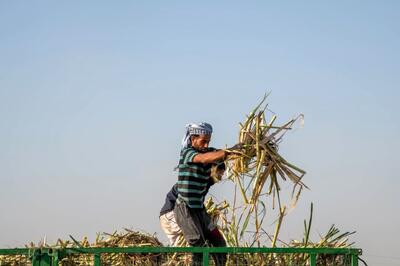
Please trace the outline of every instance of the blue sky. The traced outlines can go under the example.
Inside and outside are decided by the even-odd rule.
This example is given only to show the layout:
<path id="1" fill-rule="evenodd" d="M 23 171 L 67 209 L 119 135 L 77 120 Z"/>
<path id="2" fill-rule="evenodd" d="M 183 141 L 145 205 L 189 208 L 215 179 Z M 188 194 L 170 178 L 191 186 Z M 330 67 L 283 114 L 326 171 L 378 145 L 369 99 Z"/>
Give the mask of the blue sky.
<path id="1" fill-rule="evenodd" d="M 0 197 L 0 247 L 14 247 L 46 237 L 51 240 L 69 236 L 92 236 L 99 231 L 109 231 L 129 227 L 157 233 L 163 239 L 158 223 L 158 212 L 170 187 L 177 178 L 172 170 L 177 160 L 185 124 L 192 121 L 209 121 L 214 127 L 213 146 L 233 145 L 237 140 L 238 124 L 267 91 L 272 91 L 269 101 L 270 109 L 277 113 L 279 122 L 283 122 L 302 112 L 305 116 L 305 128 L 288 133 L 280 148 L 288 159 L 308 171 L 304 180 L 312 191 L 305 191 L 299 204 L 287 217 L 283 237 L 287 239 L 301 237 L 303 219 L 308 217 L 309 203 L 314 202 L 315 210 L 313 234 L 324 233 L 334 222 L 344 231 L 358 231 L 352 239 L 364 251 L 365 257 L 372 265 L 400 265 L 396 248 L 400 222 L 397 192 L 399 185 L 399 117 L 400 22 L 399 16 L 400 6 L 397 1 L 354 1 L 283 3 L 256 1 L 246 4 L 236 1 L 190 3 L 181 1 L 166 2 L 102 1 L 59 2 L 43 1 L 1 1 L 0 7 L 0 181 L 3 185 Z M 219 197 L 229 196 L 230 190 L 222 184 L 210 191 Z"/>

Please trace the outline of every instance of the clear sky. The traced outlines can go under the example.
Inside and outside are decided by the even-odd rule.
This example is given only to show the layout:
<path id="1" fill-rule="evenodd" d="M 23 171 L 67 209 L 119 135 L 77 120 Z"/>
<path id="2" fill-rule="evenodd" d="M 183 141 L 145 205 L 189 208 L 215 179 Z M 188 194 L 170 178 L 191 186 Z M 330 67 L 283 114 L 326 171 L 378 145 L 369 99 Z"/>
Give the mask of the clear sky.
<path id="1" fill-rule="evenodd" d="M 314 240 L 334 223 L 343 231 L 358 231 L 351 239 L 362 249 L 370 265 L 400 265 L 398 246 L 400 217 L 398 196 L 400 167 L 398 152 L 400 148 L 399 135 L 400 1 L 338 1 L 274 2 L 204 1 L 198 3 L 181 1 L 0 1 L 0 247 L 14 247 L 46 237 L 50 242 L 60 238 L 91 236 L 100 231 L 110 232 L 125 227 L 156 233 L 165 241 L 158 222 L 158 213 L 167 192 L 178 177 L 172 170 L 177 161 L 185 124 L 192 121 L 207 121 L 214 126 L 213 146 L 233 145 L 237 140 L 238 124 L 267 91 L 272 91 L 268 106 L 279 115 L 278 122 L 284 122 L 299 113 L 305 114 L 305 128 L 288 133 L 280 147 L 284 156 L 307 171 L 304 181 L 312 190 L 304 192 L 298 206 L 286 218 L 282 234 L 283 239 L 300 239 L 303 228 L 302 220 L 308 216 L 310 202 L 314 202 Z M 221 199 L 233 193 L 222 184 L 210 191 Z"/>

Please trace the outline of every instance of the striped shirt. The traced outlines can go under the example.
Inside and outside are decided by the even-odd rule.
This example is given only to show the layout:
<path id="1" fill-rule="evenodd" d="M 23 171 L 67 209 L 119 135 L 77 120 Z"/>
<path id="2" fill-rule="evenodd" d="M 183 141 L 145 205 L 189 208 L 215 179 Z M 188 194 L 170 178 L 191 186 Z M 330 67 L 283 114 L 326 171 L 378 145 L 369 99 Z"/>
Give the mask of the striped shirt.
<path id="1" fill-rule="evenodd" d="M 208 186 L 211 181 L 210 177 L 212 164 L 193 163 L 193 160 L 196 155 L 203 152 L 200 152 L 191 147 L 187 147 L 189 148 L 185 148 L 181 151 L 179 163 L 178 186 L 178 202 L 182 201 L 186 203 L 188 207 L 197 209 L 199 208 L 203 208 L 203 203 L 206 195 L 208 191 Z M 215 151 L 215 148 L 208 148 L 206 152 Z"/>

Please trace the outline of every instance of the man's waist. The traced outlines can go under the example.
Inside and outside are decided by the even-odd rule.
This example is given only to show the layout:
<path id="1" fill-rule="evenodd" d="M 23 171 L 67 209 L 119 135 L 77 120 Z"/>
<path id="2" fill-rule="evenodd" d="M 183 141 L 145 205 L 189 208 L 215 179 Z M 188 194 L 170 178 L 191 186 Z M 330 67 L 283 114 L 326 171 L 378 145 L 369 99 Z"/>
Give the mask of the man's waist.
<path id="1" fill-rule="evenodd" d="M 202 199 L 199 200 L 201 201 L 195 200 L 191 200 L 183 197 L 179 195 L 176 201 L 176 204 L 184 204 L 188 206 L 189 208 L 196 209 L 203 209 L 204 207 L 204 203 L 203 205 L 204 200 Z"/>

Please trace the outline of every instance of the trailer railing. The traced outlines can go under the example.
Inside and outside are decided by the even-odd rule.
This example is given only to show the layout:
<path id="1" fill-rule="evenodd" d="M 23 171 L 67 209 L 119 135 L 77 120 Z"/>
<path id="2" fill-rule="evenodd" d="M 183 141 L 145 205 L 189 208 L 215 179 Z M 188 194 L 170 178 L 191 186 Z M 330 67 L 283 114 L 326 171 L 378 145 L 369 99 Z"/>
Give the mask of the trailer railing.
<path id="1" fill-rule="evenodd" d="M 358 266 L 359 257 L 362 253 L 361 249 L 353 248 L 270 248 L 262 247 L 258 248 L 254 247 L 149 247 L 111 247 L 103 248 L 99 247 L 89 248 L 41 248 L 29 249 L 25 248 L 19 249 L 0 249 L 0 261 L 0 266 L 14 264 L 7 264 L 2 258 L 7 257 L 18 256 L 26 258 L 26 264 L 17 264 L 20 265 L 45 266 L 54 266 L 62 265 L 62 259 L 71 256 L 77 256 L 81 255 L 90 256 L 93 266 L 108 265 L 113 265 L 101 260 L 102 255 L 107 254 L 132 254 L 149 255 L 153 254 L 164 255 L 172 255 L 176 253 L 198 253 L 202 254 L 203 262 L 204 266 L 210 265 L 210 255 L 218 253 L 224 253 L 233 255 L 246 254 L 269 254 L 272 256 L 282 254 L 304 255 L 306 259 L 306 265 L 314 266 L 322 264 L 317 264 L 317 260 L 318 256 L 327 256 L 331 255 L 344 256 L 349 263 L 343 265 Z M 290 265 L 298 265 L 296 264 L 287 264 Z M 158 265 L 156 262 L 154 265 Z"/>

